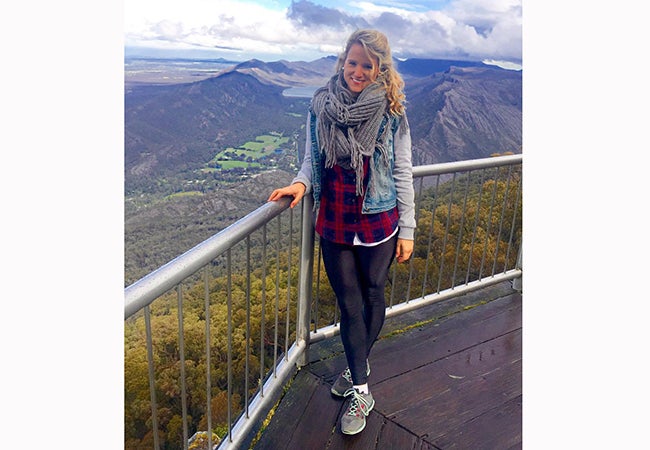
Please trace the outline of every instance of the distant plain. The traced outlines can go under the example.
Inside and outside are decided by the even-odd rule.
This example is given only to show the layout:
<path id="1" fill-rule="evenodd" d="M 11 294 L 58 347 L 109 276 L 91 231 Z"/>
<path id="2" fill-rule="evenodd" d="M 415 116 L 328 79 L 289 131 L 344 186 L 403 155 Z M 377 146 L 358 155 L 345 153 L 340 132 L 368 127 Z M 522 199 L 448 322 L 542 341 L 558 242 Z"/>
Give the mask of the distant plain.
<path id="1" fill-rule="evenodd" d="M 160 59 L 134 58 L 126 58 L 124 67 L 125 85 L 126 88 L 133 84 L 176 84 L 200 81 L 215 76 L 220 72 L 237 64 L 237 62 L 224 62 L 213 60 Z"/>

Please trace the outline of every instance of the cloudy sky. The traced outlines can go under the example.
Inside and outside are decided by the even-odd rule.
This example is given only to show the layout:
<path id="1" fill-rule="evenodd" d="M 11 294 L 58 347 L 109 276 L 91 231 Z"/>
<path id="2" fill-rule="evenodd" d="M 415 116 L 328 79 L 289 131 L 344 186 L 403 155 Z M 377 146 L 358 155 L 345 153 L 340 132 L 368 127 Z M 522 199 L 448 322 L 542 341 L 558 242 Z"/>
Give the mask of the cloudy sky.
<path id="1" fill-rule="evenodd" d="M 239 60 L 257 58 L 269 61 L 282 59 L 295 60 L 310 60 L 340 52 L 347 36 L 355 29 L 368 27 L 380 29 L 388 36 L 395 56 L 504 61 L 520 65 L 522 60 L 522 0 L 381 0 L 352 2 L 337 0 L 124 0 L 124 34 L 125 54 L 172 55 L 203 57 L 221 57 Z"/>

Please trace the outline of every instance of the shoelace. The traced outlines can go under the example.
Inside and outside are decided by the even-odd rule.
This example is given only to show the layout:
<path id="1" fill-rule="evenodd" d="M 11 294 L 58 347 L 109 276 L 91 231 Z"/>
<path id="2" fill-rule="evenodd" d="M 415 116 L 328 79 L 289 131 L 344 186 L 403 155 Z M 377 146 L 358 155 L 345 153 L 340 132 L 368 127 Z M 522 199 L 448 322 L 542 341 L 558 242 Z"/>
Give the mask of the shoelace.
<path id="1" fill-rule="evenodd" d="M 352 416 L 356 416 L 358 415 L 357 411 L 360 410 L 364 415 L 368 415 L 361 409 L 361 402 L 368 409 L 369 403 L 356 389 L 352 388 L 345 392 L 346 397 L 351 395 L 353 397 L 350 402 L 347 413 L 345 414 Z"/>

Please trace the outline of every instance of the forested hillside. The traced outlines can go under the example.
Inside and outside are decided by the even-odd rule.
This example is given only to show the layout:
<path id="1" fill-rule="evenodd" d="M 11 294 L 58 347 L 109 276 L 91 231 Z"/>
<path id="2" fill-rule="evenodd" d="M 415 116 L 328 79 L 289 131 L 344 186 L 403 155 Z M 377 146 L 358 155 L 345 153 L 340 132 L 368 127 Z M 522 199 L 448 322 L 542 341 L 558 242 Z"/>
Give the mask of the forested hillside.
<path id="1" fill-rule="evenodd" d="M 128 200 L 125 221 L 125 246 L 128 252 L 125 258 L 125 285 L 128 285 L 215 234 L 265 203 L 269 194 L 276 186 L 289 184 L 292 178 L 289 172 L 280 170 L 270 170 L 245 179 L 236 184 L 224 184 L 204 193 L 195 191 L 166 196 L 146 203 L 138 203 L 137 198 Z"/>
<path id="2" fill-rule="evenodd" d="M 293 318 L 295 325 L 298 266 L 293 264 L 291 274 L 286 270 L 289 251 L 288 245 L 277 245 L 269 235 L 269 255 L 265 261 L 253 255 L 254 265 L 249 278 L 245 271 L 235 270 L 227 275 L 220 260 L 209 267 L 209 307 L 205 303 L 206 289 L 202 279 L 190 280 L 182 286 L 183 326 L 188 418 L 190 434 L 207 429 L 207 394 L 206 319 L 209 315 L 210 333 L 210 375 L 211 421 L 213 430 L 220 439 L 228 429 L 228 374 L 226 362 L 232 360 L 232 420 L 242 411 L 246 397 L 251 398 L 259 384 L 261 366 L 268 370 L 286 350 L 286 344 L 295 339 L 295 329 L 287 325 L 287 317 Z M 396 276 L 386 287 L 386 298 L 399 302 L 420 296 L 422 289 L 432 293 L 514 267 L 522 237 L 521 220 L 522 208 L 520 192 L 522 170 L 503 168 L 465 176 L 424 189 L 418 200 L 418 223 L 413 263 L 396 265 Z M 181 410 L 179 329 L 177 292 L 171 292 L 151 305 L 151 323 L 161 449 L 181 449 L 183 436 Z M 125 322 L 125 450 L 152 448 L 151 416 L 144 314 L 139 313 Z M 336 322 L 334 295 L 326 279 L 314 277 L 313 292 L 319 303 L 312 311 L 312 322 L 321 327 Z M 290 256 L 298 261 L 299 246 L 294 245 Z M 324 269 L 314 267 L 314 274 L 324 274 Z M 227 332 L 230 328 L 233 335 L 230 343 Z"/>

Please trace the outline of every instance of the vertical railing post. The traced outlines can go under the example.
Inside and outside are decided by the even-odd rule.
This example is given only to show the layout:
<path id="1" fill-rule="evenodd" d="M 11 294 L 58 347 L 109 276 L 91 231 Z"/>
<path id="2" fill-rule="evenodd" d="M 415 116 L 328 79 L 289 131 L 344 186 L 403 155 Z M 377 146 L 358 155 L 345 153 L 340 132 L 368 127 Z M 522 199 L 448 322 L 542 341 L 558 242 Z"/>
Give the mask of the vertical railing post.
<path id="1" fill-rule="evenodd" d="M 311 195 L 305 195 L 302 201 L 302 233 L 299 276 L 298 297 L 298 319 L 296 337 L 297 342 L 304 341 L 305 345 L 305 351 L 300 357 L 297 362 L 300 367 L 306 365 L 309 359 L 308 356 L 311 314 L 312 292 L 312 285 L 314 254 L 314 245 L 313 208 L 313 199 Z"/>
<path id="2" fill-rule="evenodd" d="M 522 255 L 522 249 L 523 245 L 521 244 L 520 244 L 517 261 L 516 268 L 522 271 L 522 275 L 514 279 L 513 278 L 512 285 L 513 289 L 514 289 L 521 292 L 523 289 L 523 278 Z"/>
<path id="3" fill-rule="evenodd" d="M 153 363 L 153 343 L 151 327 L 151 321 L 150 306 L 146 305 L 144 308 L 144 313 L 146 336 L 147 352 L 148 372 L 150 396 L 151 408 L 151 417 L 154 445 L 154 450 L 160 450 L 157 402 L 155 388 L 155 380 Z"/>

